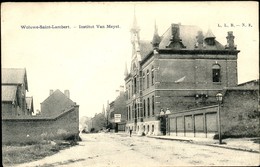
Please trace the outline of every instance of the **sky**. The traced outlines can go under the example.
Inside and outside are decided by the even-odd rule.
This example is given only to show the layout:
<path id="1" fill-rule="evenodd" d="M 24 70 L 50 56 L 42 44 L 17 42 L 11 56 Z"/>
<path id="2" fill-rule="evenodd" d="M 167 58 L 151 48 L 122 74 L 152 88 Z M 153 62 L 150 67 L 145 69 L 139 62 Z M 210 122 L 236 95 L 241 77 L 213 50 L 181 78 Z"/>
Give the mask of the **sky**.
<path id="1" fill-rule="evenodd" d="M 50 89 L 63 91 L 67 89 L 70 91 L 70 98 L 80 106 L 80 117 L 85 116 L 92 117 L 97 113 L 102 112 L 103 105 L 106 107 L 108 101 L 111 102 L 116 98 L 116 90 L 119 90 L 120 85 L 124 85 L 124 77 L 125 63 L 130 69 L 130 63 L 132 52 L 130 29 L 133 22 L 134 12 L 135 11 L 137 22 L 141 30 L 140 33 L 141 40 L 152 40 L 155 20 L 157 25 L 159 35 L 161 35 L 169 28 L 172 23 L 180 23 L 183 25 L 196 25 L 202 28 L 205 34 L 209 28 L 211 29 L 217 40 L 224 45 L 226 44 L 227 31 L 233 31 L 235 38 L 235 43 L 240 51 L 238 55 L 238 83 L 241 83 L 259 78 L 259 43 L 258 2 L 233 2 L 124 2 L 106 2 L 101 3 L 93 2 L 19 3 L 2 3 L 1 8 L 1 62 L 2 68 L 26 68 L 29 90 L 26 96 L 33 96 L 34 100 L 34 110 L 40 109 L 40 103 L 44 101 L 49 95 Z M 25 26 L 69 26 L 69 29 L 24 29 L 20 27 Z M 120 28 L 98 28 L 98 26 L 105 26 L 114 25 Z M 94 28 L 79 28 L 79 26 L 94 26 Z M 230 27 L 232 23 L 236 27 Z"/>

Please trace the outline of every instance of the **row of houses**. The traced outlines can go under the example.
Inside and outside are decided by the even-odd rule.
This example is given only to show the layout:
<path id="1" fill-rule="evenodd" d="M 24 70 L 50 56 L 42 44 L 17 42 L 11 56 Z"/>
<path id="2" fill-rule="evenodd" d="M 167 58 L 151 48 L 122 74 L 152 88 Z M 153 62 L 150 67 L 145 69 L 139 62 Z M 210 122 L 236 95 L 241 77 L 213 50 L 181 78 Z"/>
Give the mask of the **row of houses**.
<path id="1" fill-rule="evenodd" d="M 132 129 L 134 133 L 150 135 L 171 135 L 201 137 L 215 137 L 222 128 L 222 135 L 231 136 L 260 136 L 259 125 L 259 79 L 240 84 L 238 84 L 237 61 L 239 51 L 235 43 L 235 37 L 232 31 L 227 32 L 226 40 L 226 44 L 221 44 L 210 29 L 205 34 L 200 27 L 196 26 L 176 24 L 171 24 L 161 37 L 158 33 L 157 25 L 155 25 L 154 34 L 151 41 L 145 41 L 141 40 L 139 35 L 140 29 L 138 26 L 135 16 L 131 32 L 132 54 L 130 71 L 126 66 L 125 73 L 125 91 L 124 95 L 125 101 L 121 104 L 125 104 L 125 108 L 115 110 L 114 107 L 116 100 L 109 104 L 110 119 L 112 123 L 114 119 L 114 113 L 119 113 L 125 116 L 125 120 L 120 123 L 124 125 L 125 132 Z M 217 99 L 216 95 L 220 95 L 222 99 Z"/>
<path id="2" fill-rule="evenodd" d="M 74 136 L 74 138 L 78 138 L 79 122 L 79 105 L 78 105 L 70 99 L 70 94 L 69 90 L 65 90 L 64 93 L 58 89 L 54 91 L 50 89 L 50 94 L 41 104 L 41 112 L 36 114 L 34 112 L 33 97 L 26 97 L 26 93 L 28 92 L 28 85 L 26 69 L 6 68 L 2 68 L 2 126 L 3 142 L 22 142 L 40 140 L 44 138 L 48 139 L 54 138 Z M 30 137 L 28 140 L 28 135 Z"/>

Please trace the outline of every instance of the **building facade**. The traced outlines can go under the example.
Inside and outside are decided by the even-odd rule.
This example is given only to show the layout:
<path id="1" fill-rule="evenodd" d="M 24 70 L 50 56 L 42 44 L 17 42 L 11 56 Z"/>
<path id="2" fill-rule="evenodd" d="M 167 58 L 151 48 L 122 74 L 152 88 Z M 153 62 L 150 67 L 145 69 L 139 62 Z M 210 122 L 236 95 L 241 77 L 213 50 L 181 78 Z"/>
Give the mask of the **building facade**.
<path id="1" fill-rule="evenodd" d="M 159 116 L 161 111 L 170 110 L 171 114 L 186 110 L 208 106 L 216 105 L 216 94 L 223 91 L 223 88 L 237 86 L 237 57 L 239 52 L 234 43 L 234 37 L 233 32 L 228 32 L 226 45 L 219 43 L 213 33 L 209 30 L 204 34 L 199 27 L 195 26 L 176 24 L 172 24 L 161 37 L 158 33 L 156 25 L 152 41 L 141 41 L 139 35 L 140 30 L 135 17 L 132 29 L 131 27 L 132 56 L 131 67 L 129 73 L 126 67 L 125 74 L 125 80 L 127 99 L 126 103 L 127 113 L 127 129 L 131 128 L 135 132 L 139 134 L 158 135 L 162 134 L 162 124 Z M 216 118 L 216 114 L 212 117 Z"/>

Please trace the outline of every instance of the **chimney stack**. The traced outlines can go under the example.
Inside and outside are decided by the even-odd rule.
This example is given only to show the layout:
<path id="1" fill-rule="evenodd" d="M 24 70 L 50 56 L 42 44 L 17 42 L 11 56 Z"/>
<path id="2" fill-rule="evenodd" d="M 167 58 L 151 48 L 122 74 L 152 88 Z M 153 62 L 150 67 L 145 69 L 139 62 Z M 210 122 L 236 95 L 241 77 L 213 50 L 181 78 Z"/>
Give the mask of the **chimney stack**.
<path id="1" fill-rule="evenodd" d="M 52 95 L 53 93 L 53 89 L 50 89 L 50 94 L 48 95 Z"/>
<path id="2" fill-rule="evenodd" d="M 67 98 L 70 98 L 70 94 L 69 90 L 64 90 L 64 93 Z"/>
<path id="3" fill-rule="evenodd" d="M 224 47 L 227 49 L 236 49 L 236 47 L 234 43 L 234 40 L 235 36 L 233 35 L 233 31 L 229 31 L 228 34 L 227 38 L 226 36 L 227 41 L 227 45 Z"/>
<path id="4" fill-rule="evenodd" d="M 171 41 L 176 42 L 180 42 L 180 29 L 179 24 L 172 24 L 172 28 L 171 26 L 172 32 L 172 36 Z"/>

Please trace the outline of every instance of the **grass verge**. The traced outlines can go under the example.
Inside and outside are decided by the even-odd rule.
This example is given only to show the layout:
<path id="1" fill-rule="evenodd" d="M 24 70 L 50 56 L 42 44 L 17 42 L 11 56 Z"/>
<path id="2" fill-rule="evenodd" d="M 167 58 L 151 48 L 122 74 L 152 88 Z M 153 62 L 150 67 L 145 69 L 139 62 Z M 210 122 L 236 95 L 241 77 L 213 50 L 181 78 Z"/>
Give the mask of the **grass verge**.
<path id="1" fill-rule="evenodd" d="M 53 155 L 61 150 L 72 146 L 78 144 L 75 142 L 74 142 L 54 141 L 56 142 L 45 142 L 37 143 L 30 145 L 3 145 L 2 147 L 2 151 L 3 157 L 2 161 L 5 166 L 12 166 L 16 164 L 20 164 L 22 163 L 29 162 L 41 159 L 47 156 Z"/>

